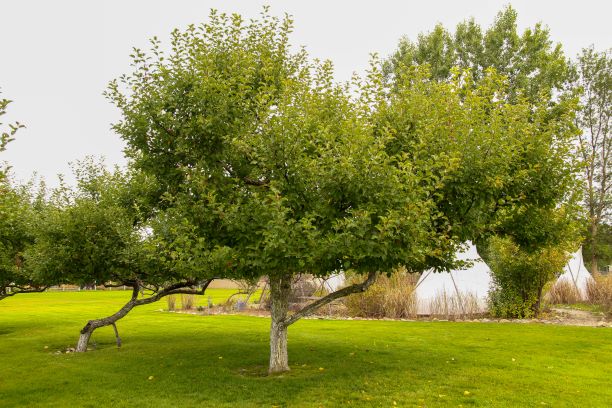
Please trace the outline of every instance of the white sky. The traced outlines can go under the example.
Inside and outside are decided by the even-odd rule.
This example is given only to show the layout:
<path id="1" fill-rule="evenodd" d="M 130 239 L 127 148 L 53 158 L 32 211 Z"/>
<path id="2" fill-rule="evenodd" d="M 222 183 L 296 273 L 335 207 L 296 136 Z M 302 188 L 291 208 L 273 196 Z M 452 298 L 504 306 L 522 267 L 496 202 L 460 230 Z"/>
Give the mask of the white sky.
<path id="1" fill-rule="evenodd" d="M 451 29 L 460 21 L 473 16 L 483 27 L 489 27 L 496 13 L 509 1 L 480 0 L 446 1 L 340 1 L 336 0 L 234 1 L 185 0 L 163 1 L 144 0 L 66 1 L 21 0 L 2 3 L 0 10 L 0 85 L 3 97 L 15 100 L 4 119 L 18 120 L 27 126 L 0 158 L 9 162 L 17 179 L 26 181 L 35 171 L 55 186 L 57 173 L 70 174 L 68 163 L 88 155 L 104 156 L 108 164 L 124 164 L 122 140 L 110 130 L 110 124 L 120 116 L 102 95 L 108 81 L 129 71 L 129 55 L 133 46 L 146 48 L 148 38 L 156 35 L 164 41 L 172 29 L 206 21 L 210 8 L 239 13 L 248 18 L 257 16 L 263 4 L 270 4 L 272 14 L 290 13 L 295 18 L 294 45 L 305 45 L 311 56 L 333 60 L 338 80 L 348 80 L 354 71 L 360 72 L 366 67 L 370 52 L 377 52 L 384 57 L 393 52 L 402 34 L 414 39 L 419 32 L 430 31 L 438 21 Z M 593 44 L 600 50 L 610 47 L 612 36 L 612 0 L 557 1 L 547 0 L 511 1 L 519 16 L 520 30 L 541 21 L 548 26 L 553 40 L 562 43 L 567 55 L 574 56 L 581 48 Z"/>

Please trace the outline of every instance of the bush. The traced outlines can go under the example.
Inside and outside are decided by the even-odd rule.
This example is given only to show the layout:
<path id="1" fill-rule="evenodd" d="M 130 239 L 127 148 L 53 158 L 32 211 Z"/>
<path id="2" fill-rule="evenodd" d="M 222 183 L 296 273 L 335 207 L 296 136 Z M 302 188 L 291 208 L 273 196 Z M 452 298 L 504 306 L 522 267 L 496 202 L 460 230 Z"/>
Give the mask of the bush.
<path id="1" fill-rule="evenodd" d="M 531 298 L 525 299 L 518 293 L 508 289 L 503 289 L 494 286 L 489 292 L 488 303 L 489 312 L 493 317 L 510 318 L 529 318 L 534 316 L 534 306 L 537 301 L 537 296 L 533 295 Z"/>
<path id="2" fill-rule="evenodd" d="M 166 297 L 167 305 L 169 311 L 173 311 L 175 310 L 176 302 L 176 296 L 174 295 L 170 295 Z"/>
<path id="3" fill-rule="evenodd" d="M 418 280 L 418 276 L 414 274 L 409 274 L 403 269 L 393 274 L 389 277 L 385 276 L 381 276 L 366 292 L 349 296 L 344 301 L 350 316 L 381 318 L 385 317 L 392 318 L 411 318 L 416 317 L 416 307 L 415 286 Z M 354 283 L 362 280 L 358 279 L 353 279 L 348 283 Z"/>
<path id="4" fill-rule="evenodd" d="M 587 295 L 590 303 L 600 306 L 606 314 L 612 314 L 612 274 L 606 275 L 595 275 L 592 280 L 589 281 L 587 285 Z"/>
<path id="5" fill-rule="evenodd" d="M 194 308 L 196 301 L 195 295 L 189 294 L 181 294 L 181 301 L 182 309 L 185 310 L 191 310 Z"/>
<path id="6" fill-rule="evenodd" d="M 537 316 L 540 310 L 542 296 L 545 285 L 558 275 L 567 261 L 568 255 L 565 245 L 543 247 L 536 250 L 527 251 L 509 238 L 493 237 L 489 243 L 488 251 L 489 255 L 488 263 L 491 268 L 493 281 L 493 287 L 489 293 L 489 309 L 492 315 L 496 317 L 523 318 Z"/>
<path id="7" fill-rule="evenodd" d="M 579 292 L 576 288 L 574 284 L 567 280 L 562 280 L 554 283 L 549 291 L 547 295 L 547 299 L 549 303 L 556 304 L 573 304 L 580 303 L 582 299 Z"/>

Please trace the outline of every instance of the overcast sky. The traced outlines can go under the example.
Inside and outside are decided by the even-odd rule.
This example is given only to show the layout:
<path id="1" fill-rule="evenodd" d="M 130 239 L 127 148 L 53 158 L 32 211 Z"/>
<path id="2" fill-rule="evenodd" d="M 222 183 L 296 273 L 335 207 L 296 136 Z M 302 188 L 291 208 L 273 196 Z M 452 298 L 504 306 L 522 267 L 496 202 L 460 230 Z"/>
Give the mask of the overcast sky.
<path id="1" fill-rule="evenodd" d="M 206 21 L 210 8 L 239 13 L 246 17 L 256 17 L 264 3 L 270 5 L 272 14 L 290 13 L 296 21 L 292 44 L 305 46 L 313 57 L 333 60 L 338 80 L 348 80 L 354 71 L 361 72 L 367 65 L 369 54 L 375 51 L 385 57 L 393 51 L 402 35 L 415 38 L 419 32 L 430 31 L 438 21 L 451 28 L 464 19 L 474 17 L 483 27 L 488 27 L 496 14 L 508 1 L 479 0 L 461 1 L 336 1 L 332 0 L 272 1 L 151 1 L 82 1 L 19 1 L 3 2 L 0 11 L 0 36 L 1 42 L 0 85 L 2 96 L 13 100 L 6 118 L 23 122 L 27 127 L 0 157 L 9 162 L 17 179 L 26 181 L 35 171 L 55 186 L 57 173 L 70 174 L 68 163 L 88 155 L 105 156 L 107 164 L 123 164 L 123 142 L 110 129 L 110 124 L 118 118 L 118 113 L 101 95 L 108 81 L 128 71 L 131 47 L 146 47 L 147 39 L 156 35 L 164 41 L 172 29 Z M 555 1 L 510 1 L 518 13 L 520 30 L 541 21 L 548 26 L 553 40 L 563 44 L 566 54 L 573 56 L 583 47 L 593 44 L 600 50 L 611 47 L 612 27 L 609 20 L 612 15 L 612 0 Z"/>

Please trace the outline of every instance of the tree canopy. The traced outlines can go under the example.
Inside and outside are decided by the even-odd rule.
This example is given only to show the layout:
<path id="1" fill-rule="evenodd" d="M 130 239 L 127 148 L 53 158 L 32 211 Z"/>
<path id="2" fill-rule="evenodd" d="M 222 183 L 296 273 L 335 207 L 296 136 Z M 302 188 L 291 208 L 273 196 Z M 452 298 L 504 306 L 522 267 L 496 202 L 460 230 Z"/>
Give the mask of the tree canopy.
<path id="1" fill-rule="evenodd" d="M 172 50 L 166 53 L 155 38 L 148 52 L 136 49 L 132 55 L 134 71 L 110 83 L 107 95 L 122 112 L 122 119 L 114 127 L 127 143 L 127 152 L 137 169 L 155 180 L 157 187 L 153 213 L 190 233 L 172 248 L 176 257 L 188 256 L 196 242 L 198 250 L 214 255 L 215 276 L 255 278 L 268 275 L 272 292 L 271 372 L 288 370 L 286 342 L 288 325 L 333 299 L 366 289 L 380 273 L 392 273 L 400 264 L 415 272 L 431 267 L 443 269 L 453 266 L 454 253 L 462 241 L 495 233 L 506 234 L 526 246 L 556 241 L 560 228 L 573 214 L 572 190 L 576 168 L 571 153 L 576 131 L 573 120 L 577 102 L 570 94 L 557 97 L 551 106 L 552 87 L 558 85 L 555 62 L 565 61 L 557 49 L 550 51 L 546 32 L 539 28 L 524 35 L 519 51 L 536 41 L 551 68 L 536 88 L 523 84 L 533 71 L 505 78 L 484 60 L 478 70 L 451 68 L 444 72 L 429 63 L 429 68 L 394 60 L 392 81 L 385 80 L 380 62 L 374 60 L 367 77 L 346 85 L 334 82 L 331 62 L 311 60 L 303 50 L 293 52 L 288 40 L 292 25 L 291 18 L 277 19 L 264 10 L 260 19 L 244 22 L 240 16 L 211 13 L 209 22 L 172 33 Z M 364 281 L 339 290 L 289 316 L 288 291 L 293 277 L 304 272 L 323 277 L 341 270 L 364 274 Z M 486 56 L 497 61 L 502 74 L 514 70 L 494 32 L 484 37 Z M 515 21 L 510 8 L 499 18 L 497 30 L 506 36 Z M 548 91 L 548 99 L 533 96 Z"/>
<path id="2" fill-rule="evenodd" d="M 549 99 L 554 98 L 566 89 L 570 71 L 568 61 L 564 55 L 560 44 L 553 44 L 547 27 L 540 23 L 519 33 L 517 27 L 517 12 L 510 5 L 498 13 L 492 25 L 485 30 L 472 19 L 458 23 L 453 34 L 440 23 L 431 32 L 420 34 L 415 42 L 404 36 L 400 41 L 397 49 L 385 64 L 385 72 L 389 77 L 405 66 L 429 64 L 431 79 L 444 80 L 451 77 L 453 68 L 469 69 L 476 80 L 484 77 L 489 67 L 508 78 L 509 86 L 509 96 L 513 98 L 522 94 L 532 102 L 542 98 Z"/>
<path id="3" fill-rule="evenodd" d="M 88 159 L 76 165 L 77 187 L 73 189 L 62 186 L 53 192 L 37 226 L 36 240 L 25 252 L 25 265 L 32 275 L 44 282 L 65 283 L 81 285 L 127 286 L 132 288 L 132 297 L 124 306 L 111 316 L 89 321 L 82 330 L 77 351 L 85 351 L 91 334 L 99 327 L 113 325 L 116 331 L 116 322 L 137 306 L 154 302 L 165 296 L 179 293 L 202 294 L 211 280 L 210 272 L 215 270 L 205 263 L 210 261 L 210 254 L 197 248 L 186 256 L 180 256 L 172 249 L 176 241 L 185 240 L 186 232 L 176 233 L 177 228 L 164 217 L 151 216 L 145 200 L 156 186 L 138 172 L 108 171 L 101 165 Z"/>

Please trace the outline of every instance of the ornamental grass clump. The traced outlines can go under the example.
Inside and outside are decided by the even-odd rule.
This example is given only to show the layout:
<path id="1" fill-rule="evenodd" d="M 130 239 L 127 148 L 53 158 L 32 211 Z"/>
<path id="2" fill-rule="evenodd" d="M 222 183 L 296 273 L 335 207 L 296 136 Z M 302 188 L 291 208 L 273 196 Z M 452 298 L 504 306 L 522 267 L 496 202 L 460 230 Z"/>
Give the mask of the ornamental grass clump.
<path id="1" fill-rule="evenodd" d="M 450 295 L 445 292 L 440 292 L 429 302 L 430 318 L 440 318 L 448 320 L 465 319 L 471 319 L 482 315 L 483 311 L 477 296 L 473 293 L 466 292 L 459 295 Z"/>
<path id="2" fill-rule="evenodd" d="M 552 304 L 575 304 L 581 302 L 581 296 L 579 292 L 576 288 L 574 284 L 567 280 L 559 280 L 552 285 L 548 293 L 547 298 L 548 302 Z"/>
<path id="3" fill-rule="evenodd" d="M 377 281 L 369 290 L 363 293 L 354 295 L 345 299 L 345 303 L 347 307 L 349 315 L 357 317 L 388 318 L 412 318 L 416 317 L 416 305 L 415 286 L 418 280 L 418 276 L 408 273 L 402 268 L 400 272 L 394 274 L 389 277 L 383 275 Z"/>
<path id="4" fill-rule="evenodd" d="M 593 279 L 588 281 L 587 286 L 587 296 L 590 303 L 600 306 L 606 314 L 612 314 L 612 275 L 602 275 L 596 274 Z"/>
<path id="5" fill-rule="evenodd" d="M 175 311 L 176 309 L 176 296 L 174 295 L 170 295 L 166 297 L 168 311 Z"/>
<path id="6" fill-rule="evenodd" d="M 181 297 L 181 305 L 183 310 L 191 310 L 194 308 L 196 301 L 195 295 L 187 294 L 182 294 Z"/>

